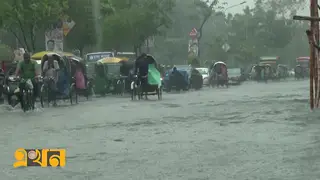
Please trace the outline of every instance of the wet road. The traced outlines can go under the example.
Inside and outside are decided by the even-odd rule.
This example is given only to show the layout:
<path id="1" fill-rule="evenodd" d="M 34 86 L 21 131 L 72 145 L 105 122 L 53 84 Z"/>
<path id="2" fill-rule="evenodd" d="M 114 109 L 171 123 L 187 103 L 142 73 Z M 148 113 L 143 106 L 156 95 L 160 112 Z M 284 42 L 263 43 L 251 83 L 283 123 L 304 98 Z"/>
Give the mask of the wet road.
<path id="1" fill-rule="evenodd" d="M 47 109 L 25 114 L 18 111 L 10 112 L 2 109 L 1 116 L 0 139 L 2 152 L 0 156 L 1 179 L 6 180 L 17 179 L 25 180 L 29 179 L 64 180 L 153 180 L 222 180 L 226 179 L 247 180 L 267 179 L 292 180 L 313 180 L 320 179 L 320 112 L 309 113 L 308 104 L 308 81 L 292 82 L 262 84 L 252 83 L 227 89 L 205 89 L 201 91 L 178 94 L 165 94 L 162 101 L 151 101 L 132 102 L 128 99 L 111 97 L 82 103 L 76 106 Z M 33 167 L 14 169 L 12 167 L 14 150 L 20 147 L 27 148 L 67 148 L 67 164 L 65 168 L 41 168 Z"/>

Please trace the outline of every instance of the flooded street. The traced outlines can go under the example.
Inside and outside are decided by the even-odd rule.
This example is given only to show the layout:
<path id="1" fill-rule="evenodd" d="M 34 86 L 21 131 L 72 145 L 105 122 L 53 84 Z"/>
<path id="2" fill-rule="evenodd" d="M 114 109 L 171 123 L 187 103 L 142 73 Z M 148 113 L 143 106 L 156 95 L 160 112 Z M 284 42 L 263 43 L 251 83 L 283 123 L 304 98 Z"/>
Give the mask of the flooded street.
<path id="1" fill-rule="evenodd" d="M 290 180 L 313 180 L 320 179 L 320 112 L 310 113 L 308 102 L 308 81 L 290 81 L 281 83 L 275 82 L 266 84 L 249 82 L 241 86 L 235 86 L 228 89 L 215 89 L 205 88 L 204 90 L 178 94 L 170 94 L 164 93 L 162 101 L 157 101 L 155 96 L 148 101 L 139 101 L 133 102 L 128 98 L 118 98 L 114 97 L 100 98 L 87 102 L 82 102 L 78 105 L 38 110 L 37 112 L 24 113 L 20 111 L 9 111 L 4 108 L 0 110 L 1 117 L 0 138 L 2 152 L 0 156 L 0 174 L 3 180 L 34 180 L 38 179 L 45 180 L 163 180 L 222 180 L 226 179 L 245 180 L 269 179 Z M 45 168 L 31 167 L 14 169 L 12 165 L 14 161 L 13 153 L 19 147 L 26 148 L 67 148 L 67 163 L 65 168 Z"/>

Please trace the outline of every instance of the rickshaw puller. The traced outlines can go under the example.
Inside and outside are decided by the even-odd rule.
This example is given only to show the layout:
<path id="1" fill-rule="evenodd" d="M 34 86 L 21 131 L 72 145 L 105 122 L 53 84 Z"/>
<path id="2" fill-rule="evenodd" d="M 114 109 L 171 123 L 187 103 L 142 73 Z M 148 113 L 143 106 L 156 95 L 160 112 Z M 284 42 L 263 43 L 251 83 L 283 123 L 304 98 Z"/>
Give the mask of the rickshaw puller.
<path id="1" fill-rule="evenodd" d="M 30 56 L 28 53 L 24 53 L 23 57 L 24 59 L 24 60 L 19 62 L 16 69 L 15 74 L 16 78 L 20 73 L 20 77 L 26 80 L 31 80 L 33 87 L 33 99 L 35 102 L 38 92 L 38 91 L 36 79 L 37 75 L 36 70 L 36 63 L 32 61 L 31 60 Z M 20 94 L 17 96 L 22 108 L 22 94 Z M 26 88 L 19 85 L 20 90 L 24 88 Z"/>

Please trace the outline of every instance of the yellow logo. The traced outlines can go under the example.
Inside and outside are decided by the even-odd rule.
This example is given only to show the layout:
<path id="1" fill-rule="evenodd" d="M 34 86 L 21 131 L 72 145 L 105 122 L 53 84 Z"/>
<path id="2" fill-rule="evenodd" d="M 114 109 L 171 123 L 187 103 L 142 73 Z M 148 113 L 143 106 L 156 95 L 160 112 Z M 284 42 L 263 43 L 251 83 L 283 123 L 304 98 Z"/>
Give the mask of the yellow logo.
<path id="1" fill-rule="evenodd" d="M 35 166 L 46 167 L 50 166 L 52 167 L 56 167 L 61 166 L 59 167 L 64 167 L 66 163 L 66 150 L 64 149 L 28 149 L 20 148 L 15 151 L 14 156 L 16 160 L 16 161 L 13 165 L 14 168 L 20 167 Z"/>

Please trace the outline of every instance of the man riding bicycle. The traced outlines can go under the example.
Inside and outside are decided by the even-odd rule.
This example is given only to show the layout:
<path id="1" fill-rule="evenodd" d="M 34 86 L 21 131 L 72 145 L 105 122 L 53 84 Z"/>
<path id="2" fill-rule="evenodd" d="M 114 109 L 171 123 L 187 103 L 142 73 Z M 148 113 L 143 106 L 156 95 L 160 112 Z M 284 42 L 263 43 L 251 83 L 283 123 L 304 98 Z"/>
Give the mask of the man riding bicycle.
<path id="1" fill-rule="evenodd" d="M 33 60 L 32 62 L 30 56 L 28 53 L 24 53 L 23 57 L 24 59 L 24 60 L 19 62 L 16 69 L 15 74 L 16 76 L 20 75 L 21 78 L 25 80 L 29 80 L 32 82 L 32 86 L 34 87 L 29 87 L 33 89 L 33 102 L 35 102 L 38 93 L 37 90 L 38 90 L 36 81 L 35 80 L 36 76 L 37 78 L 36 68 L 36 64 Z M 18 96 L 21 106 L 22 107 L 23 107 L 22 96 L 22 94 L 19 94 Z M 22 84 L 23 83 L 20 83 L 19 88 L 20 88 L 20 92 L 22 92 L 21 90 L 28 87 L 23 87 Z"/>

